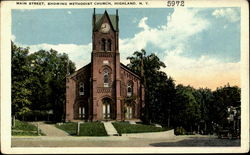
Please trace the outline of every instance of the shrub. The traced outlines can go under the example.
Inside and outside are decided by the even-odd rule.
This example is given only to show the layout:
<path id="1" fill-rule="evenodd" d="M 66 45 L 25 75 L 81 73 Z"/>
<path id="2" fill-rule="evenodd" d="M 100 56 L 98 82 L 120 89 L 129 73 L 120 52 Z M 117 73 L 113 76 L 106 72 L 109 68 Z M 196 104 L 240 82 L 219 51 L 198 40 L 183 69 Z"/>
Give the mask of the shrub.
<path id="1" fill-rule="evenodd" d="M 177 127 L 174 132 L 176 136 L 177 135 L 185 135 L 186 133 L 185 129 L 182 127 Z"/>
<path id="2" fill-rule="evenodd" d="M 15 127 L 12 127 L 12 136 L 38 136 L 37 131 L 37 127 L 34 125 L 27 122 L 16 120 L 15 121 Z M 39 133 L 42 135 L 44 135 L 41 131 L 40 129 Z"/>

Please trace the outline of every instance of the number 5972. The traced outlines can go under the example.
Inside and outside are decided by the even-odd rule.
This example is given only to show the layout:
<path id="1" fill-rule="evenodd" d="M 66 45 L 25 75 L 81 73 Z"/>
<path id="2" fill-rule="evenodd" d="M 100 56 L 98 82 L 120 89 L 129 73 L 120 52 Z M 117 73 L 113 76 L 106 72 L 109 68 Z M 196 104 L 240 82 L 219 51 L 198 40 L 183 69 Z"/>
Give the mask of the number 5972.
<path id="1" fill-rule="evenodd" d="M 167 6 L 170 7 L 180 6 L 184 6 L 184 1 L 167 1 Z"/>

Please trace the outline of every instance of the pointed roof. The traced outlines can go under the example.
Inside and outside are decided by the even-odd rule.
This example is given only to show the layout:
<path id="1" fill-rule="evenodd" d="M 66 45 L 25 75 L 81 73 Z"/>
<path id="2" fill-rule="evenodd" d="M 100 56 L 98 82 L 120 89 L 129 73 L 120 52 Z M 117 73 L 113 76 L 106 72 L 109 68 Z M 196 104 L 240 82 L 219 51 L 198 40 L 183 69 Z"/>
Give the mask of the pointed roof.
<path id="1" fill-rule="evenodd" d="M 110 22 L 112 26 L 115 31 L 118 31 L 118 24 L 117 26 L 118 21 L 116 20 L 118 20 L 117 15 L 109 15 L 106 10 L 105 10 L 104 14 L 95 14 L 95 18 L 93 19 L 95 19 L 94 23 L 95 25 L 95 29 L 93 30 L 98 30 L 100 27 L 103 21 L 103 19 L 105 16 L 106 15 Z"/>

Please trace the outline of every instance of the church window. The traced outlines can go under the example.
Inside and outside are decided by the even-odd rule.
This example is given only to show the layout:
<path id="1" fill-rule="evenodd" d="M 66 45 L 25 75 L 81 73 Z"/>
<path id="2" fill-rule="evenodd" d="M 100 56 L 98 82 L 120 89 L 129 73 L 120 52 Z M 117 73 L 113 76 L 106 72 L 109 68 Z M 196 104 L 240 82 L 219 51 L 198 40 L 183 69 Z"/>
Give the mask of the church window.
<path id="1" fill-rule="evenodd" d="M 105 43 L 106 43 L 105 39 L 102 39 L 101 42 L 101 50 L 105 51 Z"/>
<path id="2" fill-rule="evenodd" d="M 104 79 L 104 87 L 109 87 L 109 73 L 108 69 L 104 69 L 103 73 Z"/>
<path id="3" fill-rule="evenodd" d="M 85 107 L 81 106 L 79 106 L 79 118 L 81 119 L 85 118 Z"/>
<path id="4" fill-rule="evenodd" d="M 112 44 L 110 39 L 109 38 L 107 45 L 107 51 L 111 51 Z"/>
<path id="5" fill-rule="evenodd" d="M 84 84 L 82 83 L 80 83 L 79 89 L 79 93 L 80 95 L 84 95 Z"/>
<path id="6" fill-rule="evenodd" d="M 132 96 L 133 92 L 133 86 L 131 81 L 130 81 L 127 86 L 127 95 L 128 97 Z"/>

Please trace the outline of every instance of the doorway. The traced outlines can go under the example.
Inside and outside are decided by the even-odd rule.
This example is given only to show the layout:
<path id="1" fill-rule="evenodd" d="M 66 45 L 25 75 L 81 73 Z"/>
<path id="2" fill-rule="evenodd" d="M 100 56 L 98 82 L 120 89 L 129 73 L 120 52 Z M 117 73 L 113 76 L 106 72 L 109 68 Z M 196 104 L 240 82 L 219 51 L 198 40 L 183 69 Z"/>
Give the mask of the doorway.
<path id="1" fill-rule="evenodd" d="M 112 104 L 112 100 L 109 98 L 104 98 L 102 101 L 103 105 L 102 109 L 103 107 L 103 119 L 107 120 L 112 119 L 114 119 L 114 105 Z"/>
<path id="2" fill-rule="evenodd" d="M 133 117 L 133 107 L 128 105 L 124 108 L 126 109 L 125 114 L 125 118 L 128 119 L 132 119 Z"/>

